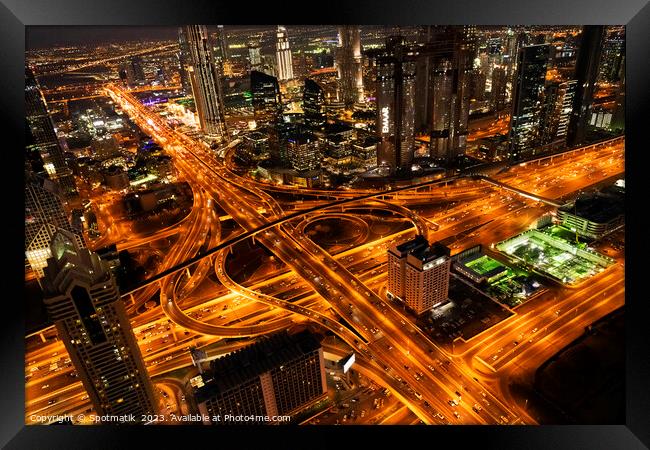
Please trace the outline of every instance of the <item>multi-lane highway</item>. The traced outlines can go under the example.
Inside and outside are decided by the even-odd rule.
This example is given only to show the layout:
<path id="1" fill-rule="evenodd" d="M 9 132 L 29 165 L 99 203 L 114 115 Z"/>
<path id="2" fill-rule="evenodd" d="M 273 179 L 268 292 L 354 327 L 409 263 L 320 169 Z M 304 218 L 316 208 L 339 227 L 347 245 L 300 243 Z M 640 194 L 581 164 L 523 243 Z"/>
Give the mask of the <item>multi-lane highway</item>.
<path id="1" fill-rule="evenodd" d="M 217 203 L 245 231 L 256 230 L 287 215 L 283 201 L 276 201 L 273 192 L 316 196 L 310 205 L 324 208 L 285 220 L 256 235 L 256 239 L 284 263 L 282 273 L 270 274 L 246 287 L 233 281 L 226 271 L 226 249 L 217 254 L 213 270 L 209 257 L 198 263 L 188 280 L 183 271 L 161 280 L 161 309 L 141 311 L 133 317 L 136 335 L 151 323 L 170 327 L 175 338 L 146 345 L 143 354 L 153 375 L 166 368 L 188 366 L 187 341 L 198 343 L 225 337 L 254 336 L 309 319 L 342 338 L 340 352 L 357 351 L 357 369 L 381 385 L 389 387 L 409 410 L 425 423 L 501 423 L 534 422 L 507 391 L 506 375 L 520 365 L 539 365 L 551 350 L 571 338 L 573 329 L 612 310 L 622 302 L 622 270 L 608 272 L 587 288 L 563 297 L 560 313 L 550 312 L 548 303 L 540 301 L 534 309 L 515 315 L 462 345 L 457 345 L 453 355 L 435 343 L 414 325 L 411 317 L 394 308 L 377 295 L 385 281 L 384 251 L 391 242 L 404 240 L 415 233 L 413 226 L 361 243 L 334 255 L 319 246 L 304 233 L 307 225 L 318 218 L 344 216 L 364 208 L 398 215 L 414 225 L 418 231 L 436 240 L 459 235 L 466 229 L 480 226 L 480 231 L 461 239 L 455 246 L 474 240 L 490 244 L 499 234 L 511 235 L 524 229 L 549 207 L 477 180 L 460 180 L 452 184 L 409 190 L 385 196 L 386 201 L 333 208 L 326 208 L 336 193 L 254 184 L 237 176 L 225 163 L 200 143 L 168 127 L 162 118 L 139 103 L 135 97 L 117 86 L 108 86 L 107 93 L 174 158 L 174 162 L 191 185 L 195 195 L 193 211 L 183 222 L 183 231 L 166 258 L 167 268 L 198 253 L 201 246 L 214 247 L 223 239 L 211 200 Z M 556 200 L 623 171 L 623 147 L 615 145 L 545 163 L 516 167 L 498 177 L 501 183 Z M 47 380 L 63 380 L 66 375 L 55 373 L 39 378 L 28 391 L 28 413 L 38 410 L 57 411 L 87 408 L 79 382 L 54 389 Z M 64 351 L 60 343 L 44 343 L 27 353 L 28 369 L 57 357 L 51 354 Z M 238 297 L 250 320 L 232 323 L 222 312 L 221 305 Z M 158 289 L 158 285 L 141 289 L 135 307 L 140 307 Z M 587 295 L 601 285 L 613 286 L 602 299 Z M 214 286 L 205 278 L 212 269 L 223 286 Z M 398 410 L 386 421 L 406 420 L 406 410 Z M 343 191 L 345 198 L 374 193 L 366 190 L 353 192 Z M 76 400 L 45 404 L 54 398 L 69 399 L 72 394 Z M 212 294 L 204 295 L 199 286 L 206 285 Z M 156 365 L 147 355 L 152 347 Z M 527 341 L 514 343 L 521 334 Z M 285 280 L 298 276 L 294 285 Z M 198 313 L 205 308 L 213 312 Z"/>

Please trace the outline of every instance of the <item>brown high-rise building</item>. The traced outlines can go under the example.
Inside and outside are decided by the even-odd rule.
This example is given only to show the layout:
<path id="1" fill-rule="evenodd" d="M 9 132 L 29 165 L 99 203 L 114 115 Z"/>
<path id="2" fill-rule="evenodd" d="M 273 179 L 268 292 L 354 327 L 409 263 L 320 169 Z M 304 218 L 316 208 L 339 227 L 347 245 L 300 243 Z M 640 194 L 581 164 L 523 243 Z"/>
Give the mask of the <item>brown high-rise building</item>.
<path id="1" fill-rule="evenodd" d="M 445 246 L 437 242 L 431 245 L 423 236 L 419 235 L 412 240 L 390 248 L 388 254 L 388 296 L 403 301 L 410 309 L 419 314 L 429 310 L 447 301 L 449 284 L 450 258 L 450 250 Z"/>
<path id="2" fill-rule="evenodd" d="M 414 251 L 428 246 L 427 240 L 419 234 L 416 238 L 401 244 L 391 247 L 388 252 L 388 294 L 392 297 L 404 300 L 405 296 L 406 260 L 408 254 Z"/>

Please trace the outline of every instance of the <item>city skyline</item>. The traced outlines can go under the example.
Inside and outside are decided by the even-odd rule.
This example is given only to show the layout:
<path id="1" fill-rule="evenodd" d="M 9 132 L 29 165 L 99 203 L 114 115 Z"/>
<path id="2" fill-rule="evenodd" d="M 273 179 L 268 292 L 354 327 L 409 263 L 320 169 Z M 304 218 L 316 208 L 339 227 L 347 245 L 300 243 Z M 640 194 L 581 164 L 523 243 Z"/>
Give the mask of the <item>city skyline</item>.
<path id="1" fill-rule="evenodd" d="M 108 42 L 103 30 L 77 29 L 50 38 L 68 47 L 46 46 L 48 28 L 37 31 L 26 55 L 26 131 L 33 137 L 26 149 L 25 170 L 34 197 L 25 219 L 34 229 L 26 240 L 26 284 L 42 291 L 42 302 L 51 306 L 56 289 L 74 313 L 64 320 L 49 306 L 49 320 L 31 324 L 26 341 L 26 424 L 31 416 L 74 416 L 136 414 L 141 422 L 352 424 L 514 424 L 596 423 L 621 419 L 624 384 L 619 348 L 624 304 L 625 222 L 625 26 L 270 26 L 189 25 L 148 30 L 125 29 Z M 593 372 L 597 362 L 575 362 L 566 347 L 580 354 L 599 353 L 609 369 L 581 384 L 576 381 Z M 125 364 L 124 386 L 104 364 L 113 357 Z M 588 326 L 613 336 L 608 345 L 582 334 Z M 117 328 L 125 333 L 106 348 L 95 338 Z M 108 280 L 115 311 L 107 315 L 101 290 Z M 84 286 L 89 295 L 68 291 L 69 283 Z M 91 337 L 88 349 L 81 349 L 78 334 Z M 610 395 L 595 394 L 613 379 Z M 577 405 L 586 397 L 593 405 L 583 411 Z M 84 361 L 78 352 L 97 352 Z M 89 38 L 75 45 L 77 32 Z M 138 32 L 152 40 L 133 40 Z"/>

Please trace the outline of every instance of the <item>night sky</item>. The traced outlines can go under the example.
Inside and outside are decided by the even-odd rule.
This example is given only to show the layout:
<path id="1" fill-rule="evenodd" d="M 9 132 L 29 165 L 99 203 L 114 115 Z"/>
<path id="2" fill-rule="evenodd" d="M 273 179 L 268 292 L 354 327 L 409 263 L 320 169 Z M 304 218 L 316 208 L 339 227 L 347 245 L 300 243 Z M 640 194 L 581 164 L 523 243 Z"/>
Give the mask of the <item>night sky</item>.
<path id="1" fill-rule="evenodd" d="M 131 41 L 139 39 L 177 39 L 178 27 L 167 27 L 151 26 L 143 27 L 121 26 L 28 26 L 26 30 L 26 49 L 32 49 L 64 45 L 76 45 L 85 43 L 94 44 L 109 42 Z"/>
<path id="2" fill-rule="evenodd" d="M 26 31 L 26 50 L 53 47 L 64 45 L 76 45 L 85 43 L 92 44 L 126 42 L 140 39 L 151 40 L 178 39 L 178 26 L 45 26 L 27 26 Z M 226 29 L 233 29 L 257 31 L 272 31 L 276 25 L 226 25 Z M 208 25 L 208 29 L 216 29 L 216 25 Z"/>

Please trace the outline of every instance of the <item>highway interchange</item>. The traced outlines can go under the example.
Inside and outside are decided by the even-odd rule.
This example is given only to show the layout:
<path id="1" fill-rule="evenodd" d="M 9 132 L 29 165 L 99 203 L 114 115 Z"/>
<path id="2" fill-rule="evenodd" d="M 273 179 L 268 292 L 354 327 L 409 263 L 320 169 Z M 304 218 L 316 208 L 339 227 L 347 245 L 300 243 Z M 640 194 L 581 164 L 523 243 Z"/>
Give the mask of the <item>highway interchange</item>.
<path id="1" fill-rule="evenodd" d="M 105 92 L 140 127 L 155 139 L 173 158 L 181 178 L 191 184 L 195 201 L 191 212 L 179 225 L 148 236 L 130 236 L 121 244 L 130 248 L 173 236 L 175 240 L 166 251 L 162 270 L 170 268 L 238 234 L 263 229 L 254 238 L 283 263 L 281 269 L 267 269 L 242 285 L 228 275 L 226 262 L 231 246 L 218 250 L 184 270 L 178 271 L 133 293 L 129 306 L 135 332 L 151 376 L 160 376 L 191 364 L 188 348 L 210 344 L 209 354 L 217 356 L 251 342 L 250 338 L 285 328 L 294 323 L 314 323 L 340 337 L 338 348 L 328 348 L 329 353 L 357 353 L 356 369 L 376 383 L 389 388 L 405 408 L 398 420 L 431 424 L 498 424 L 535 423 L 520 401 L 509 392 L 508 379 L 516 371 L 533 369 L 581 333 L 585 326 L 624 304 L 623 261 L 578 290 L 563 290 L 553 299 L 542 297 L 520 307 L 514 315 L 468 341 L 456 344 L 453 353 L 424 334 L 402 310 L 378 295 L 386 283 L 385 263 L 387 246 L 421 233 L 436 241 L 455 237 L 452 253 L 479 242 L 488 245 L 522 231 L 552 207 L 469 177 L 361 200 L 355 198 L 377 193 L 367 190 L 347 190 L 334 193 L 316 189 L 304 190 L 252 182 L 237 175 L 229 166 L 230 158 L 218 158 L 207 147 L 167 125 L 162 118 L 123 89 L 109 84 Z M 496 176 L 500 182 L 551 199 L 560 199 L 623 173 L 624 141 L 517 167 Z M 35 337 L 27 342 L 27 422 L 31 414 L 74 414 L 88 410 L 89 403 L 59 341 L 42 342 Z M 391 232 L 332 254 L 312 241 L 305 231 L 314 222 L 329 217 L 344 221 L 364 215 L 390 218 Z M 240 226 L 227 239 L 223 234 L 216 206 Z M 146 308 L 145 303 L 160 288 L 161 308 Z M 351 200 L 345 204 L 330 206 L 335 198 Z M 453 406 L 448 401 L 459 398 L 456 392 L 462 393 L 460 404 Z M 282 220 L 289 212 L 305 213 Z M 299 203 L 289 198 L 296 193 L 301 195 Z M 180 398 L 170 386 L 167 395 Z M 222 153 L 231 154 L 231 147 Z"/>

